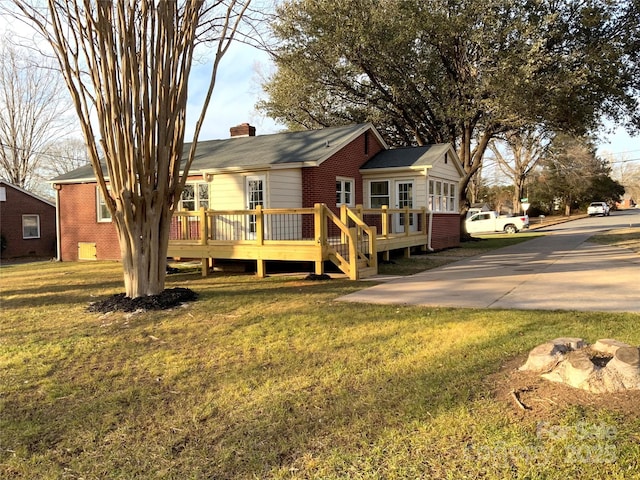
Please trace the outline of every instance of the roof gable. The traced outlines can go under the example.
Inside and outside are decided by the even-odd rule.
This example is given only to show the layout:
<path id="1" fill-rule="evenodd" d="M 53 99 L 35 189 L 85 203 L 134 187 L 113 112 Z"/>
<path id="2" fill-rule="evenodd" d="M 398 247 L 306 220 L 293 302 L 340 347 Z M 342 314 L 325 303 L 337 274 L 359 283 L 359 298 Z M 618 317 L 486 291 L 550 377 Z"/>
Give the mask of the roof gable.
<path id="1" fill-rule="evenodd" d="M 44 198 L 38 195 L 23 189 L 4 180 L 0 180 L 0 185 L 2 185 L 13 189 L 21 193 L 29 196 L 35 199 L 51 206 L 55 208 L 55 203 Z"/>
<path id="2" fill-rule="evenodd" d="M 444 158 L 445 154 L 451 155 L 453 162 L 459 174 L 463 175 L 462 165 L 456 153 L 451 144 L 446 143 L 444 144 L 433 144 L 417 147 L 409 147 L 386 150 L 382 151 L 364 164 L 360 170 L 367 171 L 378 169 L 425 168 L 430 167 Z"/>

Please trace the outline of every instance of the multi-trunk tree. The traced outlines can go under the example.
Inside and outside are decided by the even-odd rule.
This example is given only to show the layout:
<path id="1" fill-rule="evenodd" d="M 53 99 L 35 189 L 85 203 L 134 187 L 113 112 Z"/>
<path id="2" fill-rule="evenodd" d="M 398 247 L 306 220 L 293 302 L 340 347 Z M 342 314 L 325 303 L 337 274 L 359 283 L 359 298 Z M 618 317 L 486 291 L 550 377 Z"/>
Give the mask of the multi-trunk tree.
<path id="1" fill-rule="evenodd" d="M 464 215 L 468 184 L 481 165 L 491 139 L 506 132 L 539 126 L 581 133 L 595 128 L 603 114 L 617 119 L 637 107 L 638 84 L 632 81 L 628 47 L 630 24 L 624 22 L 628 2 L 601 2 L 586 0 L 522 2 L 507 0 L 408 1 L 390 2 L 376 0 L 287 0 L 280 6 L 273 30 L 279 45 L 272 52 L 277 70 L 263 87 L 268 97 L 258 105 L 265 113 L 292 128 L 309 128 L 363 121 L 373 121 L 392 145 L 450 142 L 456 146 L 465 171 L 459 190 Z"/>
<path id="2" fill-rule="evenodd" d="M 180 198 L 196 148 L 198 137 L 215 83 L 219 63 L 234 37 L 250 0 L 220 0 L 208 2 L 201 0 L 114 0 L 110 1 L 48 0 L 45 8 L 40 8 L 39 2 L 13 0 L 20 13 L 49 43 L 62 72 L 77 112 L 95 174 L 107 207 L 111 213 L 119 238 L 126 295 L 132 298 L 160 293 L 164 290 L 167 252 L 171 218 Z M 189 79 L 195 50 L 198 44 L 206 41 L 213 56 L 209 86 L 201 108 L 189 154 L 183 161 L 183 152 Z"/>

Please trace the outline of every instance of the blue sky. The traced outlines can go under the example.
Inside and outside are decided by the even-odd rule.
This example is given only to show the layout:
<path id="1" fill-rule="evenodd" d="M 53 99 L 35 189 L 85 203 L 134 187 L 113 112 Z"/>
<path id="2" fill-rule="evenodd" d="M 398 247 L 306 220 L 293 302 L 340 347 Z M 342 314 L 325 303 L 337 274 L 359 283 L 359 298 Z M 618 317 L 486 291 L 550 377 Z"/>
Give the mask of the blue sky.
<path id="1" fill-rule="evenodd" d="M 255 111 L 255 105 L 261 97 L 261 75 L 266 75 L 272 67 L 267 54 L 253 47 L 238 42 L 231 46 L 221 61 L 216 84 L 199 140 L 222 139 L 229 137 L 231 127 L 247 122 L 256 127 L 257 135 L 273 133 L 283 130 L 283 126 Z M 208 86 L 211 65 L 194 65 L 189 89 L 189 97 L 186 140 L 192 140 L 196 118 Z"/>

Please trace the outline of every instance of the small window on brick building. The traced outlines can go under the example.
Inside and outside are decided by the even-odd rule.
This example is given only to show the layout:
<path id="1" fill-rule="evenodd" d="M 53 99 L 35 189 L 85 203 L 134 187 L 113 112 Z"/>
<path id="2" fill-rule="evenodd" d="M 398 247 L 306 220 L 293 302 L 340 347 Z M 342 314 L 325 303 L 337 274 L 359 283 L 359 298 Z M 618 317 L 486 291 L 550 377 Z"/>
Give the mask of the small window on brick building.
<path id="1" fill-rule="evenodd" d="M 97 221 L 101 223 L 112 222 L 112 217 L 110 212 L 107 207 L 105 199 L 98 185 L 96 188 L 96 199 L 97 205 L 96 203 L 97 215 Z"/>
<path id="2" fill-rule="evenodd" d="M 349 178 L 336 178 L 336 205 L 338 206 L 345 205 L 349 206 L 353 206 L 354 196 L 354 180 Z"/>
<path id="3" fill-rule="evenodd" d="M 28 214 L 26 215 L 22 215 L 22 221 L 23 239 L 36 239 L 40 238 L 40 224 L 39 215 L 34 215 Z"/>
<path id="4" fill-rule="evenodd" d="M 367 130 L 364 134 L 364 154 L 367 155 L 369 154 L 369 133 Z"/>

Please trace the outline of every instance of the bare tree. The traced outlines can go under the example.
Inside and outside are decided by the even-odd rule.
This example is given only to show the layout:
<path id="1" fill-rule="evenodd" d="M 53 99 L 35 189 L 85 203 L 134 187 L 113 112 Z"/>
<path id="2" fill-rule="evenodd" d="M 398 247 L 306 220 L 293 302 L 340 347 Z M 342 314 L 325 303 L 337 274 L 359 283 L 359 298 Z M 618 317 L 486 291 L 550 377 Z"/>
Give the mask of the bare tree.
<path id="1" fill-rule="evenodd" d="M 43 160 L 42 154 L 53 141 L 69 131 L 72 123 L 69 113 L 72 108 L 71 101 L 62 78 L 56 64 L 33 52 L 14 46 L 6 39 L 0 48 L 0 175 L 15 185 L 28 190 L 34 189 L 39 179 L 37 172 Z"/>
<path id="2" fill-rule="evenodd" d="M 549 131 L 533 128 L 509 132 L 503 135 L 499 143 L 505 146 L 508 151 L 503 151 L 495 140 L 491 142 L 489 146 L 495 157 L 500 170 L 513 182 L 514 189 L 512 201 L 514 213 L 519 213 L 521 209 L 521 199 L 525 196 L 524 189 L 526 180 L 528 176 L 544 157 L 549 147 L 553 134 Z"/>
<path id="3" fill-rule="evenodd" d="M 607 162 L 613 165 L 612 177 L 624 186 L 626 193 L 636 202 L 640 201 L 640 164 L 624 156 L 621 160 L 616 160 L 611 156 L 605 156 Z"/>
<path id="4" fill-rule="evenodd" d="M 40 9 L 26 0 L 13 0 L 23 15 L 45 38 L 53 49 L 74 102 L 96 177 L 118 233 L 124 272 L 125 294 L 132 298 L 160 293 L 164 290 L 170 223 L 193 160 L 198 138 L 215 84 L 219 64 L 231 43 L 251 0 L 220 0 L 209 2 L 202 0 L 124 0 L 95 2 L 88 0 L 47 0 L 47 9 Z M 209 43 L 214 52 L 209 85 L 196 126 L 188 157 L 181 164 L 184 142 L 188 82 L 195 48 L 200 41 Z"/>
<path id="5" fill-rule="evenodd" d="M 46 180 L 59 176 L 72 171 L 80 167 L 90 164 L 86 142 L 79 138 L 66 138 L 54 142 L 48 146 L 39 173 L 42 178 Z"/>

